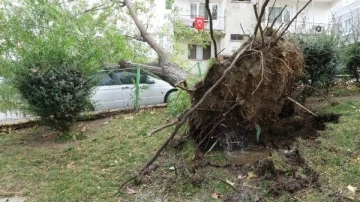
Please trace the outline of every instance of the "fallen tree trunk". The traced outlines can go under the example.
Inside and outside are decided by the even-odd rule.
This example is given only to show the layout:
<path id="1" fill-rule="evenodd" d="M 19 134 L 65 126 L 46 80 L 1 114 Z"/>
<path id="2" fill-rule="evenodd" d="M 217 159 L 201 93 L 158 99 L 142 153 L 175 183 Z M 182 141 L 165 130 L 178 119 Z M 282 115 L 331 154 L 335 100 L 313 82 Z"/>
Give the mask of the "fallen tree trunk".
<path id="1" fill-rule="evenodd" d="M 157 43 L 153 37 L 149 34 L 137 16 L 132 6 L 130 5 L 129 0 L 124 0 L 124 3 L 127 7 L 132 18 L 140 32 L 145 41 L 149 44 L 152 49 L 157 53 L 159 57 L 159 61 L 158 68 L 146 66 L 142 67 L 147 67 L 151 68 L 147 70 L 149 70 L 163 79 L 172 85 L 175 86 L 182 82 L 186 80 L 187 73 L 180 68 L 175 64 L 170 62 L 170 56 L 166 50 L 158 44 Z"/>
<path id="2" fill-rule="evenodd" d="M 154 74 L 174 86 L 175 86 L 185 80 L 186 76 L 186 74 L 182 69 L 178 67 L 174 64 L 170 64 L 170 66 L 160 66 L 157 64 L 143 64 L 133 63 L 122 60 L 121 60 L 118 65 L 111 65 L 104 68 L 107 69 L 135 69 L 139 67 Z"/>

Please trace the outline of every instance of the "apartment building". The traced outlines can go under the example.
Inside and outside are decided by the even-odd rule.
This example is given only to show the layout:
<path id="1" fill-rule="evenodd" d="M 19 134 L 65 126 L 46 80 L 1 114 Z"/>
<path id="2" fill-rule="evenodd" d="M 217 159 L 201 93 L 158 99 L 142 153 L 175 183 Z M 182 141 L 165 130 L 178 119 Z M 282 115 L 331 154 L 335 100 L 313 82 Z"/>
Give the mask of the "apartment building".
<path id="1" fill-rule="evenodd" d="M 210 0 L 210 7 L 213 18 L 213 29 L 221 34 L 215 37 L 218 48 L 219 56 L 230 56 L 246 41 L 247 35 L 252 34 L 255 26 L 256 20 L 253 9 L 253 4 L 257 3 L 259 10 L 265 0 Z M 289 29 L 290 32 L 298 32 L 310 34 L 322 33 L 334 26 L 331 22 L 333 15 L 333 7 L 340 4 L 336 2 L 349 1 L 356 1 L 356 6 L 360 0 L 314 0 L 307 7 L 295 20 Z M 281 13 L 282 8 L 286 5 L 286 8 L 282 14 L 275 22 L 275 27 L 282 26 L 291 20 L 296 14 L 307 2 L 307 0 L 271 0 L 266 8 L 265 15 L 262 22 L 263 26 L 274 21 L 275 17 Z M 175 0 L 173 5 L 179 9 L 180 18 L 187 26 L 192 27 L 196 17 L 205 17 L 205 31 L 209 31 L 209 23 L 205 8 L 205 0 Z M 213 44 L 209 41 L 209 45 L 204 47 L 196 44 L 188 44 L 184 44 L 188 46 L 188 52 L 183 54 L 194 64 L 199 62 L 203 63 L 214 55 Z M 343 10 L 343 8 L 337 10 Z"/>
<path id="2" fill-rule="evenodd" d="M 333 0 L 331 3 L 331 12 L 335 17 L 337 21 L 337 22 L 341 24 L 341 31 L 343 36 L 348 38 L 350 42 L 356 41 L 360 41 L 360 0 Z"/>

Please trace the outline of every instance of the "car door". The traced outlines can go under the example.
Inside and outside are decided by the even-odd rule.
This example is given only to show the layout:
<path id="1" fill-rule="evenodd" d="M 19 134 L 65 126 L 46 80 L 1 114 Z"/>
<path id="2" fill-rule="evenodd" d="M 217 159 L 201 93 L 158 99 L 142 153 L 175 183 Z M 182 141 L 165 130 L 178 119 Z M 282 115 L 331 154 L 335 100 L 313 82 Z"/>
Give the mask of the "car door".
<path id="1" fill-rule="evenodd" d="M 139 86 L 140 90 L 139 95 L 139 102 L 140 106 L 153 104 L 162 103 L 164 99 L 164 95 L 160 97 L 161 92 L 155 87 L 159 85 L 152 79 L 143 72 L 141 72 Z M 119 71 L 115 74 L 121 79 L 123 93 L 126 105 L 126 107 L 134 107 L 135 105 L 135 89 L 136 73 L 132 71 Z"/>
<path id="2" fill-rule="evenodd" d="M 126 71 L 119 71 L 115 72 L 117 77 L 120 79 L 121 83 L 121 88 L 123 96 L 124 102 L 124 107 L 134 107 L 135 99 L 135 78 L 136 80 L 135 74 L 134 72 Z"/>
<path id="3" fill-rule="evenodd" d="M 158 91 L 158 83 L 155 82 L 155 79 L 147 75 L 141 75 L 140 80 L 140 102 L 139 100 L 140 105 L 151 105 L 161 103 L 163 102 L 163 97 L 161 100 L 159 97 L 162 92 Z"/>
<path id="4" fill-rule="evenodd" d="M 114 72 L 103 72 L 99 73 L 99 80 L 100 80 L 98 85 L 95 89 L 91 99 L 94 104 L 95 111 L 96 110 L 107 110 L 112 109 L 123 108 L 126 106 L 125 101 L 127 100 L 125 100 L 120 79 L 115 76 Z"/>

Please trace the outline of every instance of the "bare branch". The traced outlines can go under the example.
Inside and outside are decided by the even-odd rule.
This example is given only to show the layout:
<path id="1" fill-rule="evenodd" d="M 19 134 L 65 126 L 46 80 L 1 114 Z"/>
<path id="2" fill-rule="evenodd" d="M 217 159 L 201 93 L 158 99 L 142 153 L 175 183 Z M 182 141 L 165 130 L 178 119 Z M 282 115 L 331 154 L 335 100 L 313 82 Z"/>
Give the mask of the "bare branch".
<path id="1" fill-rule="evenodd" d="M 249 38 L 249 34 L 246 34 L 241 23 L 240 22 L 240 26 L 244 35 L 244 36 L 248 36 Z"/>
<path id="2" fill-rule="evenodd" d="M 278 37 L 274 43 L 275 45 L 278 41 L 284 34 L 293 22 L 302 11 L 313 1 L 311 0 L 309 0 L 304 6 L 291 20 L 284 29 L 281 33 L 279 37 Z"/>
<path id="3" fill-rule="evenodd" d="M 306 111 L 311 114 L 315 117 L 319 117 L 317 115 L 308 109 L 304 106 L 300 104 L 300 103 L 289 97 L 287 97 L 287 99 L 293 102 L 300 107 Z"/>
<path id="4" fill-rule="evenodd" d="M 210 35 L 214 45 L 214 56 L 217 60 L 218 59 L 217 46 L 214 36 L 213 31 L 213 27 L 212 16 L 209 6 L 209 0 L 206 0 L 205 5 L 205 7 L 207 11 L 209 17 L 210 29 Z"/>
<path id="5" fill-rule="evenodd" d="M 261 79 L 255 89 L 252 93 L 253 96 L 254 94 L 260 86 L 263 81 L 264 75 L 264 57 L 262 51 L 258 51 L 254 50 L 253 51 L 259 52 L 261 57 Z"/>
<path id="6" fill-rule="evenodd" d="M 270 29 L 272 29 L 277 20 L 282 14 L 285 9 L 286 9 L 287 5 L 285 5 L 279 14 L 273 21 L 270 27 Z"/>
<path id="7" fill-rule="evenodd" d="M 166 128 L 170 127 L 174 125 L 179 121 L 177 120 L 175 121 L 174 121 L 161 127 L 154 130 L 148 133 L 148 136 L 152 136 L 153 134 L 158 132 Z"/>
<path id="8" fill-rule="evenodd" d="M 272 12 L 275 5 L 277 1 L 278 0 L 275 0 L 272 5 L 270 12 L 268 14 L 267 22 L 266 26 L 264 30 L 266 31 L 268 29 L 268 25 L 270 20 L 270 15 Z"/>
<path id="9" fill-rule="evenodd" d="M 257 24 L 255 28 L 254 35 L 254 37 L 256 37 L 257 31 L 261 23 L 261 20 L 263 15 L 265 11 L 265 9 L 270 0 L 265 0 L 264 4 L 262 6 L 260 13 L 258 17 L 259 18 Z"/>
<path id="10" fill-rule="evenodd" d="M 126 37 L 137 41 L 146 42 L 146 40 L 141 36 L 135 36 L 123 35 Z"/>
<path id="11" fill-rule="evenodd" d="M 264 40 L 263 30 L 261 24 L 262 23 L 258 23 L 259 28 L 262 41 L 262 45 L 264 45 L 265 41 Z M 253 7 L 256 19 L 261 22 L 261 19 L 259 19 L 259 16 L 257 12 L 257 7 L 255 3 L 253 6 Z"/>
<path id="12" fill-rule="evenodd" d="M 326 99 L 330 105 L 331 105 L 335 104 L 330 100 L 330 98 L 323 93 L 318 89 L 309 85 L 305 85 L 305 87 L 310 88 L 316 91 Z"/>

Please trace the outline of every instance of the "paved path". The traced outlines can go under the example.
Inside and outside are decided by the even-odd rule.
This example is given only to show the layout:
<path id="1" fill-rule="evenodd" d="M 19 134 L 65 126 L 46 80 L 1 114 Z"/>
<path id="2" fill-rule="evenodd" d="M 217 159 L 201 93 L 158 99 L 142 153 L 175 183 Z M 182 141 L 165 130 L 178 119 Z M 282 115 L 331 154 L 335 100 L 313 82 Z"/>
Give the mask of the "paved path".
<path id="1" fill-rule="evenodd" d="M 12 197 L 8 198 L 0 198 L 0 202 L 25 202 L 27 198 L 23 197 Z"/>
<path id="2" fill-rule="evenodd" d="M 3 113 L 5 112 L 0 112 L 0 125 L 16 123 L 20 122 L 24 122 L 30 120 L 31 118 L 32 117 L 22 115 L 21 113 L 13 112 L 9 112 Z"/>

